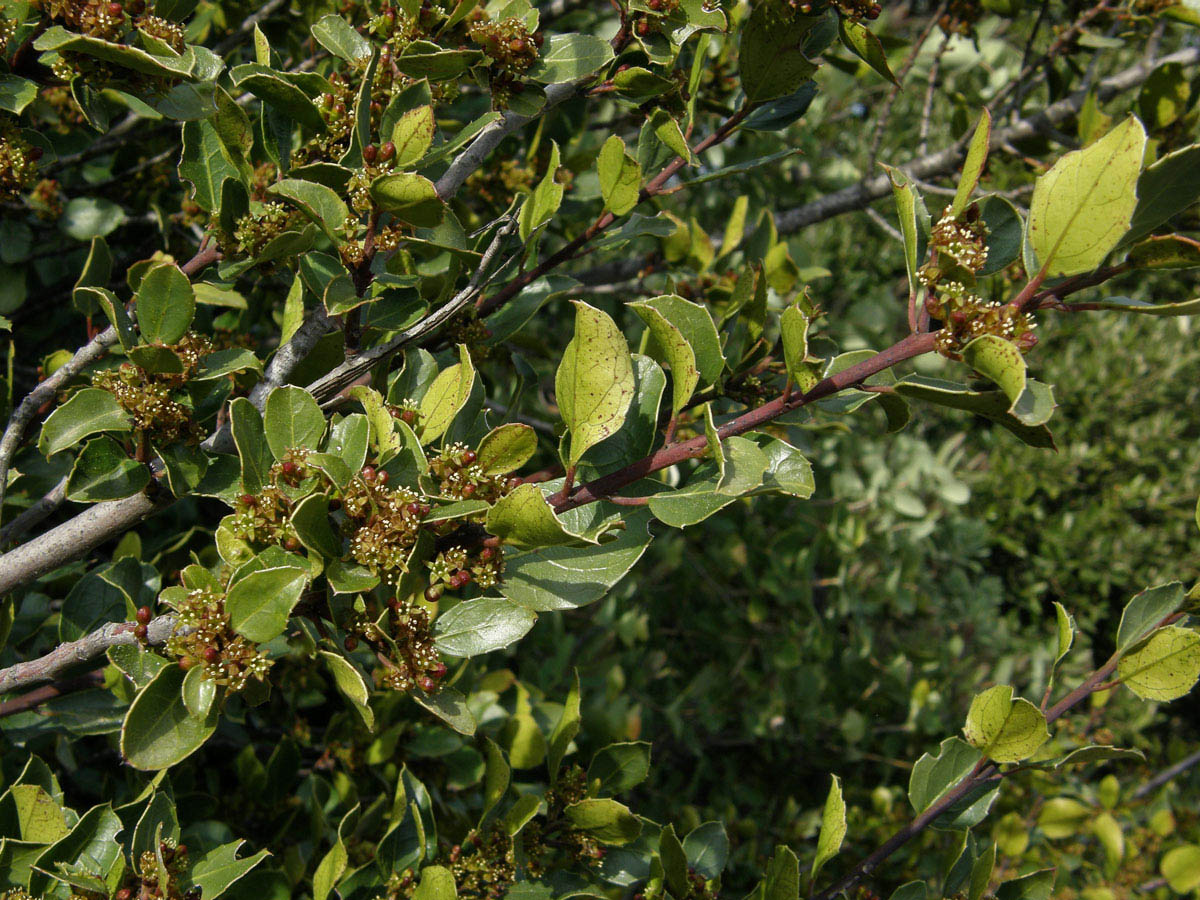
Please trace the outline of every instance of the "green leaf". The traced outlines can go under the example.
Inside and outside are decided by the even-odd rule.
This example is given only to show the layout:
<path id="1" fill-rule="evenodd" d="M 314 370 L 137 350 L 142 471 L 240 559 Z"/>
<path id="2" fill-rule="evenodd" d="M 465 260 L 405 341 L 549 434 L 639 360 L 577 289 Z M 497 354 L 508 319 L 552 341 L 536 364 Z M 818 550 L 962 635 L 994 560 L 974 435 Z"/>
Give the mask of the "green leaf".
<path id="1" fill-rule="evenodd" d="M 185 674 L 177 665 L 167 665 L 154 678 L 137 696 L 130 707 L 121 730 L 121 753 L 131 766 L 143 770 L 160 770 L 175 765 L 199 749 L 215 731 L 218 715 L 214 707 L 204 719 L 192 717 L 183 700 L 182 689 Z"/>
<path id="2" fill-rule="evenodd" d="M 650 355 L 665 363 L 671 370 L 672 396 L 671 411 L 674 418 L 686 406 L 699 382 L 699 372 L 692 347 L 679 329 L 664 315 L 646 301 L 630 304 L 646 324 L 654 344 Z"/>
<path id="3" fill-rule="evenodd" d="M 1138 178 L 1136 190 L 1137 200 L 1128 231 L 1119 242 L 1122 247 L 1133 244 L 1150 234 L 1153 230 L 1188 208 L 1200 197 L 1200 145 L 1192 144 L 1162 157 L 1145 169 Z"/>
<path id="4" fill-rule="evenodd" d="M 194 666 L 188 670 L 183 682 L 182 693 L 184 703 L 189 713 L 198 720 L 202 720 L 207 717 L 216 697 L 217 689 L 216 683 L 207 677 L 204 666 Z"/>
<path id="5" fill-rule="evenodd" d="M 335 191 L 324 185 L 296 179 L 285 179 L 271 185 L 268 189 L 268 193 L 287 201 L 298 208 L 306 217 L 316 224 L 335 245 L 339 243 L 338 230 L 342 228 L 349 213 L 347 206 Z"/>
<path id="6" fill-rule="evenodd" d="M 982 175 L 987 159 L 991 134 L 992 122 L 990 111 L 985 107 L 982 112 L 969 146 L 953 201 L 947 213 L 956 218 L 966 209 Z"/>
<path id="7" fill-rule="evenodd" d="M 683 840 L 683 848 L 690 867 L 707 880 L 717 879 L 724 869 L 729 855 L 729 841 L 723 824 L 718 821 L 708 821 L 694 828 Z"/>
<path id="8" fill-rule="evenodd" d="M 878 37 L 859 22 L 839 16 L 839 31 L 843 45 L 884 79 L 899 88 L 900 84 L 890 69 L 883 47 Z"/>
<path id="9" fill-rule="evenodd" d="M 631 211 L 638 203 L 642 178 L 640 166 L 634 158 L 628 155 L 624 141 L 620 136 L 614 134 L 609 137 L 602 147 L 597 160 L 597 167 L 601 193 L 605 203 L 605 207 L 615 215 L 621 216 Z"/>
<path id="10" fill-rule="evenodd" d="M 450 870 L 440 866 L 428 866 L 421 870 L 419 883 L 413 893 L 413 900 L 454 900 L 457 896 L 456 882 L 453 874 Z"/>
<path id="11" fill-rule="evenodd" d="M 511 769 L 501 749 L 491 738 L 484 737 L 486 766 L 485 767 L 483 793 L 483 804 L 479 820 L 482 824 L 507 792 L 511 781 Z"/>
<path id="12" fill-rule="evenodd" d="M 241 478 L 244 491 L 256 495 L 270 480 L 270 470 L 273 459 L 265 434 L 261 414 L 247 398 L 235 398 L 230 405 L 230 420 L 232 433 L 241 464 Z"/>
<path id="13" fill-rule="evenodd" d="M 337 57 L 351 63 L 368 60 L 372 53 L 370 43 L 340 16 L 331 14 L 321 17 L 311 28 L 312 36 L 324 47 Z"/>
<path id="14" fill-rule="evenodd" d="M 1072 618 L 1061 603 L 1055 600 L 1054 604 L 1056 612 L 1056 639 L 1057 643 L 1054 664 L 1057 665 L 1067 654 L 1070 650 L 1074 641 L 1075 627 Z"/>
<path id="15" fill-rule="evenodd" d="M 111 437 L 104 436 L 88 441 L 76 460 L 69 476 L 66 491 L 67 500 L 90 503 L 114 500 L 133 495 L 144 489 L 150 483 L 150 471 L 146 466 L 130 458 Z"/>
<path id="16" fill-rule="evenodd" d="M 780 321 L 780 327 L 785 363 L 788 375 L 800 392 L 807 392 L 820 381 L 819 370 L 812 364 L 808 362 L 808 335 L 809 319 L 800 306 L 798 302 L 782 310 Z"/>
<path id="17" fill-rule="evenodd" d="M 76 392 L 61 406 L 54 410 L 44 423 L 39 437 L 38 448 L 43 455 L 48 456 L 70 447 L 92 434 L 111 431 L 128 432 L 132 426 L 131 420 L 111 393 L 97 388 L 85 388 Z"/>
<path id="18" fill-rule="evenodd" d="M 67 202 L 58 221 L 61 230 L 75 240 L 88 241 L 108 235 L 125 221 L 125 213 L 117 204 L 104 198 L 76 197 Z"/>
<path id="19" fill-rule="evenodd" d="M 1030 446 L 1054 450 L 1054 440 L 1045 425 L 1027 426 L 1009 411 L 1013 405 L 1007 396 L 1001 391 L 974 392 L 959 384 L 920 376 L 910 376 L 895 385 L 895 391 L 905 397 L 922 400 L 946 407 L 965 411 L 995 421 Z M 1034 382 L 1029 378 L 1027 386 Z"/>
<path id="20" fill-rule="evenodd" d="M 962 350 L 963 360 L 979 373 L 1000 387 L 1013 404 L 1009 411 L 1013 411 L 1026 386 L 1026 366 L 1023 355 L 1014 343 L 994 335 L 983 335 L 969 342 Z"/>
<path id="21" fill-rule="evenodd" d="M 920 199 L 911 181 L 903 171 L 888 166 L 884 166 L 892 185 L 894 201 L 896 205 L 901 234 L 903 238 L 906 269 L 911 293 L 915 295 L 922 289 L 917 273 L 920 237 L 919 216 Z"/>
<path id="22" fill-rule="evenodd" d="M 540 806 L 540 798 L 534 794 L 523 794 L 505 814 L 502 820 L 504 828 L 507 834 L 514 836 L 520 832 L 528 822 L 536 816 Z"/>
<path id="23" fill-rule="evenodd" d="M 596 72 L 613 60 L 614 55 L 610 42 L 596 35 L 573 33 L 549 34 L 540 50 L 538 60 L 528 72 L 528 78 L 545 84 L 578 80 Z"/>
<path id="24" fill-rule="evenodd" d="M 1136 118 L 1130 117 L 1092 145 L 1067 154 L 1037 180 L 1031 202 L 1027 229 L 1028 241 L 1047 277 L 1066 276 L 1093 271 L 1128 231 L 1137 200 L 1135 184 L 1142 165 L 1146 138 L 1144 129 Z"/>
<path id="25" fill-rule="evenodd" d="M 34 784 L 13 784 L 4 799 L 12 802 L 15 812 L 17 830 L 14 836 L 24 842 L 40 844 L 52 844 L 68 834 L 70 829 L 62 807 L 44 788 Z"/>
<path id="26" fill-rule="evenodd" d="M 996 891 L 996 900 L 1050 900 L 1054 886 L 1055 874 L 1055 869 L 1044 869 L 1000 884 Z"/>
<path id="27" fill-rule="evenodd" d="M 725 453 L 725 472 L 723 477 L 715 463 L 706 463 L 694 472 L 684 487 L 650 496 L 648 506 L 654 516 L 672 527 L 683 528 L 699 523 L 734 501 L 738 496 L 751 492 L 762 485 L 768 462 L 766 454 L 750 439 L 736 436 L 726 439 L 721 445 Z"/>
<path id="28" fill-rule="evenodd" d="M 28 79 L 13 74 L 2 74 L 0 78 L 0 109 L 18 116 L 37 96 L 37 85 Z"/>
<path id="29" fill-rule="evenodd" d="M 335 684 L 342 695 L 347 698 L 359 714 L 369 731 L 374 731 L 374 715 L 369 703 L 369 687 L 360 672 L 345 657 L 321 649 L 320 654 L 332 674 Z"/>
<path id="30" fill-rule="evenodd" d="M 468 69 L 482 58 L 482 53 L 474 50 L 444 50 L 436 44 L 426 41 L 415 40 L 409 43 L 404 52 L 394 58 L 394 64 L 400 73 L 415 79 L 427 78 L 432 82 L 453 80 L 464 74 Z"/>
<path id="31" fill-rule="evenodd" d="M 478 446 L 476 463 L 486 475 L 503 475 L 518 470 L 533 456 L 537 449 L 537 434 L 530 426 L 517 423 L 512 423 L 497 427 L 487 434 Z"/>
<path id="32" fill-rule="evenodd" d="M 190 121 L 183 124 L 183 151 L 178 169 L 181 180 L 192 183 L 194 201 L 208 212 L 217 211 L 221 204 L 223 182 L 227 180 L 240 181 L 241 176 L 238 165 L 222 141 L 212 121 Z"/>
<path id="33" fill-rule="evenodd" d="M 997 685 L 974 697 L 970 708 L 964 732 L 969 743 L 995 762 L 1018 762 L 1032 756 L 1049 737 L 1045 717 L 1035 705 L 1022 698 L 1013 699 L 1013 688 L 1007 685 Z"/>
<path id="34" fill-rule="evenodd" d="M 1173 624 L 1157 630 L 1146 640 L 1125 651 L 1118 663 L 1117 673 L 1122 683 L 1142 699 L 1165 701 L 1173 700 L 1188 693 L 1200 677 L 1200 633 Z"/>
<path id="35" fill-rule="evenodd" d="M 1038 814 L 1037 825 L 1047 837 L 1054 840 L 1071 837 L 1083 831 L 1086 823 L 1093 815 L 1092 808 L 1072 798 L 1064 797 L 1053 797 L 1046 800 Z"/>
<path id="36" fill-rule="evenodd" d="M 137 320 L 143 341 L 153 344 L 174 344 L 183 337 L 191 323 L 195 312 L 195 299 L 191 283 L 179 268 L 171 263 L 153 267 L 143 276 L 135 294 L 137 306 Z"/>
<path id="37" fill-rule="evenodd" d="M 394 166 L 399 167 L 407 167 L 420 160 L 428 151 L 433 141 L 436 129 L 435 115 L 432 106 L 425 105 L 405 111 L 396 122 L 391 139 L 395 147 Z"/>
<path id="38" fill-rule="evenodd" d="M 415 691 L 412 695 L 414 700 L 421 706 L 432 713 L 460 734 L 470 736 L 475 733 L 477 723 L 466 702 L 466 698 L 462 694 L 450 687 L 443 687 L 436 693 L 430 695 Z"/>
<path id="39" fill-rule="evenodd" d="M 1180 582 L 1172 582 L 1144 590 L 1133 597 L 1125 607 L 1117 630 L 1116 645 L 1117 652 L 1124 652 L 1149 634 L 1158 624 L 1181 608 L 1185 600 L 1183 586 Z"/>
<path id="40" fill-rule="evenodd" d="M 518 218 L 518 227 L 520 239 L 526 243 L 536 230 L 551 220 L 561 205 L 564 188 L 556 179 L 560 158 L 558 144 L 552 141 L 548 166 L 545 174 L 522 205 Z"/>
<path id="41" fill-rule="evenodd" d="M 217 900 L 232 886 L 270 855 L 266 849 L 241 859 L 237 859 L 237 851 L 245 842 L 241 839 L 217 846 L 195 859 L 191 867 L 190 878 L 192 884 L 201 889 L 201 895 L 208 900 Z"/>
<path id="42" fill-rule="evenodd" d="M 820 17 L 783 14 L 782 19 L 778 9 L 771 4 L 759 4 L 753 8 L 741 31 L 738 56 L 739 72 L 743 90 L 749 103 L 756 104 L 793 94 L 816 70 L 817 66 L 802 51 L 804 40 Z"/>
<path id="43" fill-rule="evenodd" d="M 768 864 L 763 883 L 763 900 L 798 900 L 799 892 L 799 864 L 795 853 L 785 846 L 779 844 Z"/>
<path id="44" fill-rule="evenodd" d="M 1200 267 L 1200 242 L 1180 235 L 1151 236 L 1132 247 L 1126 259 L 1127 264 L 1135 268 L 1154 269 L 1187 269 Z"/>
<path id="45" fill-rule="evenodd" d="M 491 534 L 516 547 L 538 548 L 578 542 L 578 536 L 569 531 L 553 510 L 539 485 L 530 483 L 521 485 L 498 501 L 487 513 L 485 528 Z"/>
<path id="46" fill-rule="evenodd" d="M 575 335 L 565 350 L 556 374 L 555 385 L 560 413 L 571 434 L 566 464 L 573 468 L 588 449 L 616 432 L 624 421 L 634 394 L 634 380 L 632 359 L 623 335 L 607 314 L 581 301 L 572 301 L 576 308 Z"/>
<path id="47" fill-rule="evenodd" d="M 667 886 L 674 897 L 686 897 L 690 891 L 691 885 L 689 884 L 687 859 L 682 846 L 675 832 L 673 825 L 668 825 L 659 832 L 658 853 L 662 865 Z"/>
<path id="48" fill-rule="evenodd" d="M 578 547 L 543 547 L 524 553 L 506 554 L 505 578 L 498 586 L 500 592 L 522 606 L 535 611 L 549 611 L 578 608 L 601 599 L 640 559 L 651 539 L 647 529 L 648 515 L 643 511 L 627 517 L 625 529 L 617 534 L 616 539 L 596 546 Z"/>
<path id="49" fill-rule="evenodd" d="M 1172 890 L 1182 895 L 1200 888 L 1200 845 L 1186 844 L 1171 849 L 1161 858 L 1159 870 Z"/>
<path id="50" fill-rule="evenodd" d="M 762 476 L 762 486 L 755 493 L 777 492 L 801 499 L 810 498 L 815 490 L 815 481 L 811 464 L 797 448 L 783 441 L 764 434 L 752 433 L 747 437 L 753 438 L 767 458 L 767 467 Z"/>
<path id="51" fill-rule="evenodd" d="M 326 496 L 318 493 L 308 496 L 294 507 L 291 517 L 291 523 L 301 544 L 310 551 L 327 560 L 338 559 L 342 554 L 342 541 L 334 532 L 329 519 L 329 502 Z"/>
<path id="52" fill-rule="evenodd" d="M 105 881 L 110 872 L 123 863 L 122 848 L 115 838 L 124 830 L 121 821 L 108 803 L 90 809 L 81 817 L 68 834 L 41 852 L 33 863 L 34 869 L 29 881 L 30 892 L 36 895 L 56 896 L 51 887 L 51 875 L 57 872 L 60 864 L 70 865 L 88 857 L 95 863 L 95 867 Z"/>
<path id="53" fill-rule="evenodd" d="M 1186 302 L 1158 304 L 1143 300 L 1123 297 L 1112 297 L 1094 302 L 1098 309 L 1115 310 L 1145 315 L 1170 317 L 1177 316 L 1188 316 L 1200 314 L 1200 297 Z"/>
<path id="54" fill-rule="evenodd" d="M 381 176 L 373 181 L 370 187 L 371 197 L 380 208 L 402 221 L 418 227 L 434 227 L 442 221 L 446 207 L 438 196 L 435 186 L 429 179 L 414 173 L 403 172 Z"/>
<path id="55" fill-rule="evenodd" d="M 547 765 L 552 784 L 556 784 L 561 763 L 568 749 L 581 727 L 580 700 L 580 688 L 578 672 L 576 672 L 571 690 L 570 690 L 559 719 L 550 737 L 547 750 Z"/>
<path id="56" fill-rule="evenodd" d="M 418 409 L 419 417 L 418 423 L 421 443 L 427 446 L 443 435 L 468 401 L 475 381 L 475 370 L 466 344 L 459 344 L 460 362 L 440 371 L 422 398 Z"/>
<path id="57" fill-rule="evenodd" d="M 313 883 L 312 892 L 313 900 L 326 900 L 333 891 L 336 885 L 346 870 L 350 857 L 340 836 L 321 860 L 313 875 Z"/>
<path id="58" fill-rule="evenodd" d="M 587 771 L 588 783 L 594 785 L 598 793 L 620 794 L 642 783 L 649 774 L 651 754 L 651 746 L 647 741 L 610 744 L 595 753 Z"/>
<path id="59" fill-rule="evenodd" d="M 307 128 L 322 133 L 326 130 L 325 122 L 313 102 L 300 88 L 286 80 L 269 67 L 255 62 L 234 66 L 229 72 L 237 88 L 242 91 L 247 91 Z"/>
<path id="60" fill-rule="evenodd" d="M 440 652 L 457 657 L 472 657 L 507 647 L 528 633 L 536 620 L 536 613 L 515 604 L 506 598 L 483 597 L 459 603 L 448 611 L 439 615 L 434 625 L 435 645 Z"/>
<path id="61" fill-rule="evenodd" d="M 587 799 L 568 805 L 564 810 L 567 818 L 575 827 L 586 832 L 601 843 L 612 845 L 621 845 L 631 843 L 641 833 L 642 823 L 626 806 L 612 799 L 602 798 L 600 799 Z"/>
<path id="62" fill-rule="evenodd" d="M 282 459 L 288 450 L 295 448 L 318 450 L 320 440 L 325 430 L 326 421 L 315 399 L 301 387 L 285 386 L 273 390 L 266 400 L 263 422 L 266 439 L 275 459 Z"/>
<path id="63" fill-rule="evenodd" d="M 308 580 L 308 572 L 303 569 L 288 566 L 262 569 L 247 575 L 232 586 L 227 595 L 225 604 L 231 627 L 250 641 L 264 643 L 283 633 L 292 610 L 299 600 Z"/>
<path id="64" fill-rule="evenodd" d="M 845 803 L 843 799 L 840 783 L 837 777 L 833 776 L 831 786 L 824 805 L 817 849 L 811 872 L 811 878 L 815 880 L 820 870 L 826 862 L 838 853 L 844 840 L 847 828 Z"/>

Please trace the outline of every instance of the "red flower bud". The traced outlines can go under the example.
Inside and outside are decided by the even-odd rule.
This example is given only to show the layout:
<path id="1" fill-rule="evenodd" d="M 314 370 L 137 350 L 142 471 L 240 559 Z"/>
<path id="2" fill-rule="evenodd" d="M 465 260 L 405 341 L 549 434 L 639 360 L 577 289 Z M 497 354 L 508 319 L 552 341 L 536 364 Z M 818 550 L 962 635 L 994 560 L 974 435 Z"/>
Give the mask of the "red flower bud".
<path id="1" fill-rule="evenodd" d="M 361 475 L 364 481 L 368 483 L 374 483 L 376 479 L 377 475 L 376 469 L 371 466 L 365 466 L 361 471 Z"/>
<path id="2" fill-rule="evenodd" d="M 148 634 L 148 627 L 144 624 L 138 624 L 135 628 L 133 633 L 139 641 L 146 641 Z"/>
<path id="3" fill-rule="evenodd" d="M 350 652 L 354 651 L 358 646 L 358 638 L 353 635 L 348 635 L 344 641 L 344 646 L 347 651 Z"/>
<path id="4" fill-rule="evenodd" d="M 241 504 L 246 506 L 250 506 L 255 504 L 255 497 L 247 493 L 242 495 L 238 498 Z"/>
<path id="5" fill-rule="evenodd" d="M 431 693 L 437 689 L 437 682 L 432 678 L 428 676 L 422 676 L 418 681 L 418 685 L 425 693 Z"/>
<path id="6" fill-rule="evenodd" d="M 220 652 L 215 646 L 210 646 L 205 649 L 203 654 L 205 662 L 209 664 L 215 664 L 220 660 L 221 656 Z"/>
<path id="7" fill-rule="evenodd" d="M 379 159 L 382 161 L 387 161 L 392 159 L 395 154 L 395 145 L 391 140 L 382 145 L 379 152 Z"/>
<path id="8" fill-rule="evenodd" d="M 370 163 L 374 162 L 377 156 L 378 149 L 374 144 L 369 144 L 362 149 L 362 156 L 365 162 Z"/>
<path id="9" fill-rule="evenodd" d="M 153 616 L 152 612 L 148 606 L 142 606 L 137 610 L 136 615 L 137 622 L 142 625 L 148 625 L 150 622 Z"/>

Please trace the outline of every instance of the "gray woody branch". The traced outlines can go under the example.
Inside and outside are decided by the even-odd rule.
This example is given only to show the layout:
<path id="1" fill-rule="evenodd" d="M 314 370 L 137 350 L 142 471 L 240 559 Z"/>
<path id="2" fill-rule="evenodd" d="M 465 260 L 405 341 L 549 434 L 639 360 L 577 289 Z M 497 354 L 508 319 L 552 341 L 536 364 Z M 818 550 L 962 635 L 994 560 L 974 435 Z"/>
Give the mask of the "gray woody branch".
<path id="1" fill-rule="evenodd" d="M 0 671 L 0 694 L 51 681 L 72 668 L 101 656 L 111 647 L 141 643 L 134 634 L 135 624 L 127 622 L 111 623 L 80 639 L 62 644 L 42 657 L 13 665 Z M 147 626 L 147 644 L 160 645 L 169 640 L 175 629 L 175 617 L 168 615 L 154 618 Z"/>

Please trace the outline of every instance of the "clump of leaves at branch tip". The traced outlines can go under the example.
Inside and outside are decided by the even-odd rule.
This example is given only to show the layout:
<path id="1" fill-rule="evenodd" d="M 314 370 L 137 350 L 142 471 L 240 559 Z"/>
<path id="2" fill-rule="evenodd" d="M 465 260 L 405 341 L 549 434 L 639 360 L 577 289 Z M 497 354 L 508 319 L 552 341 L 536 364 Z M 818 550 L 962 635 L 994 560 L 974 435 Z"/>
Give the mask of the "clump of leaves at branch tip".
<path id="1" fill-rule="evenodd" d="M 977 293 L 976 275 L 987 262 L 987 228 L 980 216 L 977 206 L 973 205 L 956 217 L 949 209 L 933 227 L 929 244 L 935 257 L 918 271 L 918 277 L 928 292 L 925 307 L 929 315 L 943 323 L 935 338 L 938 352 L 952 359 L 961 359 L 961 350 L 973 340 L 984 335 L 993 335 L 1014 342 L 1023 352 L 1037 345 L 1037 337 L 1032 333 L 1037 324 L 1029 314 L 1006 303 L 986 300 Z"/>

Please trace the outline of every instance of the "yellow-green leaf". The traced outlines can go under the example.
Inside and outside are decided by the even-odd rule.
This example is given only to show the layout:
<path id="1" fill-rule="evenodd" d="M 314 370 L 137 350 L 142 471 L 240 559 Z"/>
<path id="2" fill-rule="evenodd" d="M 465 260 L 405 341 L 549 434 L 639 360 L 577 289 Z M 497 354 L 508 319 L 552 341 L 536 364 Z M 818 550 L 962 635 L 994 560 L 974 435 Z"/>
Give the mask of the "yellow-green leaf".
<path id="1" fill-rule="evenodd" d="M 1173 624 L 1158 630 L 1123 656 L 1118 663 L 1118 674 L 1123 684 L 1142 699 L 1169 701 L 1187 694 L 1200 678 L 1200 633 Z"/>
<path id="2" fill-rule="evenodd" d="M 1040 265 L 1050 277 L 1074 275 L 1095 269 L 1129 229 L 1132 215 L 1137 204 L 1136 183 L 1143 161 L 1146 137 L 1142 124 L 1131 116 L 1089 147 L 1067 154 L 1037 180 L 1030 205 L 1028 239 Z"/>
<path id="3" fill-rule="evenodd" d="M 1007 685 L 997 685 L 976 696 L 970 707 L 964 732 L 968 742 L 996 762 L 1017 762 L 1031 757 L 1049 737 L 1045 716 L 1037 707 L 1023 698 L 1013 698 L 1013 688 Z"/>
<path id="4" fill-rule="evenodd" d="M 833 775 L 831 786 L 824 805 L 817 849 L 810 876 L 815 879 L 823 865 L 837 854 L 843 843 L 847 829 L 846 810 L 839 779 Z"/>
<path id="5" fill-rule="evenodd" d="M 613 434 L 621 427 L 633 398 L 635 386 L 632 358 L 623 335 L 607 314 L 581 301 L 573 301 L 576 308 L 575 334 L 564 353 L 556 374 L 555 386 L 560 413 L 570 432 L 567 466 L 574 467 L 588 449 Z"/>

